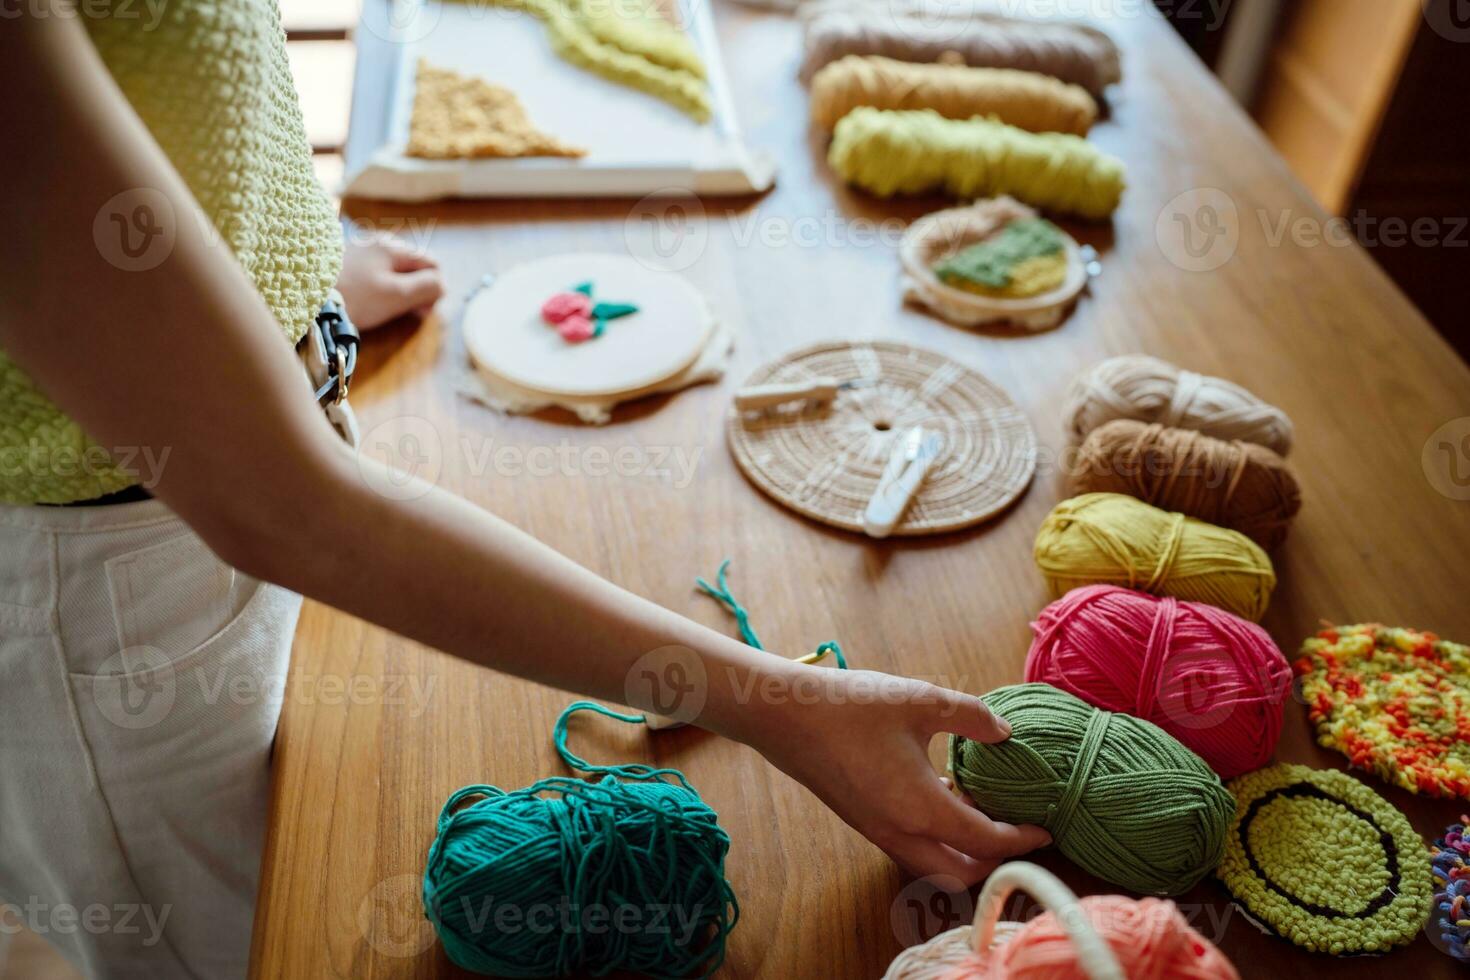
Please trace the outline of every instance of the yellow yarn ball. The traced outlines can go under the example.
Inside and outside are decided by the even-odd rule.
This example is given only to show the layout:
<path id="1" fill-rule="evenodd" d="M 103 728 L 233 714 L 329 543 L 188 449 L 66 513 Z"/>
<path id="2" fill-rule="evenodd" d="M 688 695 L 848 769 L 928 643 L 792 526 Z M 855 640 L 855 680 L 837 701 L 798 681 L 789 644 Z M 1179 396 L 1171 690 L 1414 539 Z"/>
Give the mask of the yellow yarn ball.
<path id="1" fill-rule="evenodd" d="M 1078 137 L 1059 133 L 1034 133 L 981 117 L 964 120 L 949 120 L 932 110 L 903 111 L 858 107 L 837 122 L 828 156 L 830 166 L 843 180 L 881 197 L 943 190 L 965 199 L 1007 194 L 1035 207 L 1101 220 L 1117 209 L 1125 184 L 1123 163 Z"/>
<path id="2" fill-rule="evenodd" d="M 1038 530 L 1033 557 L 1056 598 L 1076 587 L 1092 584 L 1110 584 L 1214 605 L 1256 622 L 1264 615 L 1277 579 L 1267 553 L 1243 534 L 1158 508 L 1121 494 L 1089 493 L 1058 503 Z"/>

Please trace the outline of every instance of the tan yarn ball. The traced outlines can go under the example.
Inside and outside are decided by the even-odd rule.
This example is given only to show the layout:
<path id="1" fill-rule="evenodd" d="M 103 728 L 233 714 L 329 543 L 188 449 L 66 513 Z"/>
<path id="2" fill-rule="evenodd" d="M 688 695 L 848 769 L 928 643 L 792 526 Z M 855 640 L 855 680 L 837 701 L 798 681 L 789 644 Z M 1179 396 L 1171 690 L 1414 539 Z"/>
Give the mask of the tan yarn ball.
<path id="1" fill-rule="evenodd" d="M 879 56 L 848 55 L 821 68 L 811 80 L 810 111 L 816 125 L 829 130 L 852 109 L 862 105 L 885 109 L 932 109 L 951 119 L 967 119 L 977 115 L 994 117 L 1005 123 L 1034 132 L 1063 132 L 1085 137 L 1098 113 L 1096 102 L 1085 89 L 1036 72 L 999 68 L 974 68 L 956 64 L 917 64 Z"/>
<path id="2" fill-rule="evenodd" d="M 1107 34 L 1091 26 L 1069 21 L 1016 18 L 976 10 L 955 18 L 860 3 L 840 6 L 822 3 L 803 16 L 805 51 L 799 77 L 808 83 L 819 68 L 847 55 L 879 55 L 915 63 L 931 63 L 954 58 L 974 67 L 1010 68 L 1038 72 L 1081 86 L 1096 97 L 1121 78 L 1121 60 L 1117 46 Z"/>
<path id="3" fill-rule="evenodd" d="M 1038 530 L 1033 556 L 1055 599 L 1076 587 L 1095 584 L 1114 585 L 1216 606 L 1256 623 L 1265 613 L 1277 580 L 1270 559 L 1260 547 L 1240 533 L 1176 513 L 1165 511 L 1126 495 L 1091 492 L 1057 504 Z"/>
<path id="4" fill-rule="evenodd" d="M 1191 430 L 1121 419 L 1104 424 L 1088 434 L 1071 466 L 1070 481 L 1072 493 L 1107 492 L 1130 495 L 1162 509 L 1174 511 L 1242 533 L 1269 551 L 1283 542 L 1301 505 L 1299 485 L 1284 458 L 1266 447 L 1237 440 L 1225 441 Z"/>
<path id="5" fill-rule="evenodd" d="M 1233 382 L 1188 371 L 1157 358 L 1141 355 L 1127 355 L 1104 360 L 1076 378 L 1063 407 L 1064 424 L 1078 441 L 1100 426 L 1115 419 L 1128 419 L 1196 430 L 1219 439 L 1247 441 L 1268 447 L 1283 456 L 1288 455 L 1293 437 L 1293 424 L 1286 414 Z"/>

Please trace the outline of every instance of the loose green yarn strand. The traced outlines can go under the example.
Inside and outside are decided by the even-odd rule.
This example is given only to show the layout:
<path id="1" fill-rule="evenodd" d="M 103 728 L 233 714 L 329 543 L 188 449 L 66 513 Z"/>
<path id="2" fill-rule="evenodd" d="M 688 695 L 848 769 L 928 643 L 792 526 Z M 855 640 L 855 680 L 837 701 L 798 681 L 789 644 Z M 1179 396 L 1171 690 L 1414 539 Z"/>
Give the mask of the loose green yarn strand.
<path id="1" fill-rule="evenodd" d="M 716 585 L 712 585 L 702 577 L 696 577 L 695 584 L 698 589 L 724 606 L 734 617 L 742 639 L 748 645 L 759 650 L 765 649 L 751 624 L 748 610 L 737 601 L 728 585 L 728 570 L 732 559 L 726 558 L 719 567 L 716 578 Z"/>
<path id="2" fill-rule="evenodd" d="M 581 700 L 570 703 L 561 713 L 553 727 L 553 742 L 559 756 L 568 767 L 576 771 L 607 775 L 636 780 L 672 777 L 685 788 L 695 792 L 681 771 L 670 768 L 659 768 L 639 763 L 600 765 L 587 762 L 571 752 L 568 746 L 568 723 L 572 715 L 580 711 L 588 711 L 628 723 L 643 724 L 646 716 L 620 713 L 594 702 Z"/>
<path id="3" fill-rule="evenodd" d="M 695 578 L 696 587 L 706 595 L 714 599 L 727 609 L 735 619 L 743 642 L 758 650 L 766 650 L 750 622 L 750 612 L 735 597 L 728 584 L 728 569 L 732 560 L 727 558 L 721 564 L 717 572 L 716 584 L 712 585 L 702 577 Z M 848 664 L 839 644 L 833 640 L 819 645 L 814 653 L 799 659 L 802 663 L 816 663 L 829 654 L 833 655 L 838 669 L 848 669 Z"/>

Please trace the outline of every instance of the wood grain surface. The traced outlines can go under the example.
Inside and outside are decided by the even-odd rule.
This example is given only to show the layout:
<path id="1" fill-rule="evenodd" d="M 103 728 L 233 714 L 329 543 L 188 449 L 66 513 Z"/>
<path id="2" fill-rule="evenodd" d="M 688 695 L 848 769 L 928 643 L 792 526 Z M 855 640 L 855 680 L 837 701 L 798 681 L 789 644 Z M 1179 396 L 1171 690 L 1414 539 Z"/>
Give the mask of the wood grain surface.
<path id="1" fill-rule="evenodd" d="M 1107 25 L 1125 51 L 1125 78 L 1093 140 L 1127 161 L 1130 187 L 1111 225 L 1066 225 L 1102 253 L 1104 272 L 1061 329 L 1032 337 L 966 332 L 900 306 L 895 245 L 905 223 L 946 201 L 879 202 L 840 188 L 827 169 L 795 73 L 800 38 L 792 20 L 723 3 L 715 11 L 748 140 L 780 158 L 778 187 L 762 199 L 638 205 L 601 201 L 449 203 L 411 208 L 349 201 L 348 213 L 424 242 L 444 264 L 452 293 L 433 322 L 372 337 L 353 394 L 369 444 L 422 461 L 418 473 L 498 513 L 616 583 L 731 633 L 727 614 L 692 590 L 692 579 L 733 557 L 733 583 L 769 646 L 794 655 L 836 638 L 858 666 L 916 675 L 976 693 L 1020 679 L 1031 618 L 1048 600 L 1030 553 L 1036 527 L 1061 494 L 1056 458 L 1065 445 L 1057 408 L 1073 375 L 1104 356 L 1143 351 L 1241 382 L 1291 413 L 1298 430 L 1292 457 L 1306 502 L 1292 537 L 1275 556 L 1281 582 L 1264 624 L 1290 657 L 1319 622 L 1378 620 L 1470 639 L 1465 557 L 1470 554 L 1470 502 L 1455 499 L 1454 447 L 1470 427 L 1470 372 L 1361 250 L 1293 233 L 1325 219 L 1261 136 L 1159 18 L 1121 16 Z M 300 625 L 276 751 L 272 817 L 253 940 L 256 977 L 454 977 L 422 916 L 417 885 L 440 805 L 455 788 L 478 781 L 512 789 L 560 771 L 549 730 L 569 695 L 472 667 L 308 601 Z M 942 351 L 1001 383 L 1033 420 L 1042 452 L 1036 481 L 1013 509 L 982 528 L 927 540 L 875 542 L 820 526 L 780 508 L 742 479 L 723 445 L 722 422 L 733 388 L 759 365 L 797 346 L 832 337 L 896 339 Z M 648 255 L 656 249 L 698 285 L 739 333 L 735 361 L 726 382 L 624 407 L 608 427 L 587 428 L 563 413 L 506 419 L 464 400 L 456 391 L 464 360 L 452 317 L 481 275 L 533 257 L 589 248 Z M 684 769 L 734 838 L 728 867 L 742 910 L 722 977 L 877 977 L 903 944 L 955 924 L 957 907 L 925 902 L 884 856 L 750 750 L 691 729 L 651 734 L 605 721 L 574 724 L 573 743 L 585 758 L 655 762 Z M 1260 933 L 1211 881 L 1179 900 L 1204 934 L 1218 940 L 1247 978 L 1329 969 L 1338 977 L 1449 976 L 1457 967 L 1423 938 L 1387 959 L 1322 960 Z M 1291 702 L 1278 758 L 1331 768 L 1345 760 L 1312 744 L 1302 706 Z M 1368 779 L 1430 838 L 1465 805 L 1415 798 Z M 1082 893 L 1110 890 L 1050 853 L 1039 857 Z M 1427 439 L 1449 422 L 1452 448 L 1421 463 Z M 1185 249 L 1176 211 L 1194 225 L 1198 262 Z M 1211 212 L 1228 232 L 1205 250 Z"/>

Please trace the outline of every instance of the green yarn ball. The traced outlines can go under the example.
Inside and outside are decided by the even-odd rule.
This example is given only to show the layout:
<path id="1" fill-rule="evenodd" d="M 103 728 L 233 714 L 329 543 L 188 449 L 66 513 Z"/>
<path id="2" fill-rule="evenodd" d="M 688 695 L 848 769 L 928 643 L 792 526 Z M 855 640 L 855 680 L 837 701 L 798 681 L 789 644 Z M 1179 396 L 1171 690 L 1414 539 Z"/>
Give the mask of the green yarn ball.
<path id="1" fill-rule="evenodd" d="M 1131 716 L 1100 710 L 1048 684 L 1029 683 L 999 688 L 981 698 L 992 711 L 1012 724 L 1012 737 L 1003 743 L 987 744 L 952 735 L 948 752 L 953 779 L 992 817 L 1011 822 L 1045 826 L 1064 855 L 1089 872 L 1117 885 L 1145 894 L 1176 895 L 1188 890 L 1220 863 L 1236 801 L 1205 762 L 1158 726 Z"/>
<path id="2" fill-rule="evenodd" d="M 451 961 L 468 971 L 508 978 L 538 978 L 629 971 L 661 978 L 706 977 L 723 961 L 726 939 L 738 918 L 738 907 L 723 868 L 730 841 L 713 812 L 686 784 L 624 781 L 608 776 L 598 783 L 552 776 L 517 792 L 479 785 L 461 788 L 445 804 L 423 878 L 423 905 Z"/>

